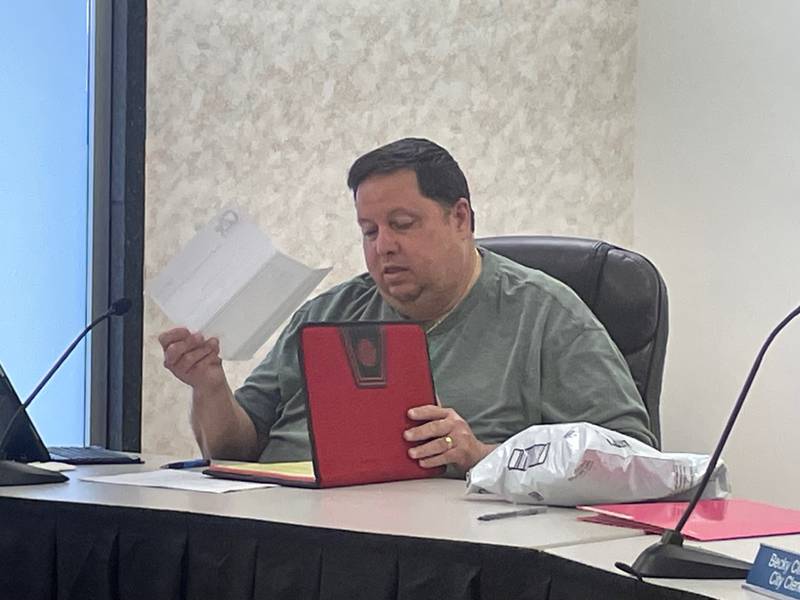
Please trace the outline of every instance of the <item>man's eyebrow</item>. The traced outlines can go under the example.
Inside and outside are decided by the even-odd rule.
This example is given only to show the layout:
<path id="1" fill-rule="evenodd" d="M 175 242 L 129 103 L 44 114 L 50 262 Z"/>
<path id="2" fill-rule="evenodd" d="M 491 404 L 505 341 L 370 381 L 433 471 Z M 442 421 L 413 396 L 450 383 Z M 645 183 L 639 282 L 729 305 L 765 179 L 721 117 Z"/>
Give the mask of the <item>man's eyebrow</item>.
<path id="1" fill-rule="evenodd" d="M 399 216 L 403 216 L 418 217 L 418 213 L 410 209 L 406 208 L 398 208 L 391 211 L 388 216 L 391 218 Z"/>
<path id="2" fill-rule="evenodd" d="M 387 218 L 389 219 L 394 218 L 400 216 L 408 216 L 414 218 L 418 218 L 419 214 L 415 211 L 404 207 L 400 207 L 392 210 L 388 213 Z M 363 217 L 357 219 L 357 223 L 361 224 L 366 223 L 374 223 L 376 220 Z"/>

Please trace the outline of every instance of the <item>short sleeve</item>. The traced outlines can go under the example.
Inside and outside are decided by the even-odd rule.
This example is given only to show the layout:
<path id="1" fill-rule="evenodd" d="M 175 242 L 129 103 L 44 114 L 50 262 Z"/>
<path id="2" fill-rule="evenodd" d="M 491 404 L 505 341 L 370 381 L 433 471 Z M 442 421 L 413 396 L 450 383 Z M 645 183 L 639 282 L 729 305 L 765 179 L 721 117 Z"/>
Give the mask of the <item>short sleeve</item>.
<path id="1" fill-rule="evenodd" d="M 586 421 L 626 434 L 650 445 L 655 445 L 655 439 L 649 428 L 649 418 L 624 359 L 604 329 L 591 326 L 581 330 L 567 343 L 545 351 L 542 369 L 542 418 L 544 423 L 578 422 Z"/>
<path id="2" fill-rule="evenodd" d="M 241 387 L 234 392 L 234 398 L 249 416 L 254 425 L 257 435 L 260 451 L 264 448 L 269 440 L 270 431 L 278 417 L 281 406 L 290 392 L 287 388 L 287 380 L 292 381 L 298 377 L 297 352 L 297 331 L 302 320 L 299 313 L 295 313 L 292 319 L 282 332 L 275 344 L 263 360 L 246 379 Z"/>

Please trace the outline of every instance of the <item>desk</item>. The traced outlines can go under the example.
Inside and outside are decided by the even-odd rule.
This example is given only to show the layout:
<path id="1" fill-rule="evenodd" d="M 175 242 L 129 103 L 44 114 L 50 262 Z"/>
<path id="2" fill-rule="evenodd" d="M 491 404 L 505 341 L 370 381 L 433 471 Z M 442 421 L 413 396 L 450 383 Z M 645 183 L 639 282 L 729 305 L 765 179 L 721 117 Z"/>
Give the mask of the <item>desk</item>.
<path id="1" fill-rule="evenodd" d="M 650 536 L 613 540 L 604 542 L 583 544 L 549 550 L 552 554 L 590 566 L 608 571 L 615 571 L 614 562 L 619 561 L 631 564 L 643 549 L 658 541 L 658 536 Z M 695 542 L 687 539 L 687 545 L 697 546 L 749 562 L 753 562 L 761 542 L 795 552 L 800 552 L 800 535 L 788 535 L 712 542 Z M 741 585 L 743 580 L 698 580 L 684 579 L 678 580 L 660 579 L 657 584 L 696 593 L 729 600 L 763 600 L 765 596 L 743 589 Z"/>
<path id="2" fill-rule="evenodd" d="M 583 597 L 696 598 L 693 594 L 642 583 L 623 575 L 571 562 L 549 551 L 588 543 L 598 544 L 642 535 L 635 531 L 575 521 L 578 511 L 552 508 L 547 514 L 489 522 L 476 521 L 479 514 L 507 509 L 508 505 L 486 497 L 465 498 L 463 482 L 445 479 L 412 481 L 322 490 L 274 488 L 224 494 L 199 493 L 82 482 L 79 477 L 153 468 L 169 458 L 150 456 L 146 465 L 85 466 L 70 474 L 69 483 L 0 489 L 0 598 L 422 598 L 579 598 Z"/>

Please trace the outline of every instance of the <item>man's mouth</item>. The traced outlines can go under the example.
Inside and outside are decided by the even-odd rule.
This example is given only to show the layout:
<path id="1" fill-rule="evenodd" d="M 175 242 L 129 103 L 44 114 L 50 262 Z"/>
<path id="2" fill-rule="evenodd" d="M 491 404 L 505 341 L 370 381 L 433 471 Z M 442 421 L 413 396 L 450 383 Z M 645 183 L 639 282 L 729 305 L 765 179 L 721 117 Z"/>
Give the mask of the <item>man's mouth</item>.
<path id="1" fill-rule="evenodd" d="M 396 266 L 386 266 L 388 267 L 384 267 L 383 272 L 384 275 L 390 275 L 399 273 L 407 271 L 408 269 L 402 267 Z"/>

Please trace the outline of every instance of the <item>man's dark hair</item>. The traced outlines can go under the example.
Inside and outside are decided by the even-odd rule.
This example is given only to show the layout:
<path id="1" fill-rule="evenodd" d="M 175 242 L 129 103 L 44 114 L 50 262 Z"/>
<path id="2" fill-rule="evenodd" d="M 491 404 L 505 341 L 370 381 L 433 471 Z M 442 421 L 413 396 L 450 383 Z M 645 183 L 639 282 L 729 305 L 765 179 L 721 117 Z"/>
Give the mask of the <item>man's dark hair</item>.
<path id="1" fill-rule="evenodd" d="M 374 175 L 387 174 L 402 170 L 410 170 L 415 172 L 419 190 L 422 195 L 443 205 L 448 208 L 452 207 L 461 197 L 470 202 L 469 188 L 465 177 L 457 162 L 447 150 L 431 141 L 423 138 L 405 138 L 377 148 L 358 158 L 350 168 L 347 183 L 355 195 L 358 187 L 364 180 Z M 471 218 L 471 228 L 474 232 L 474 215 L 470 204 Z"/>

